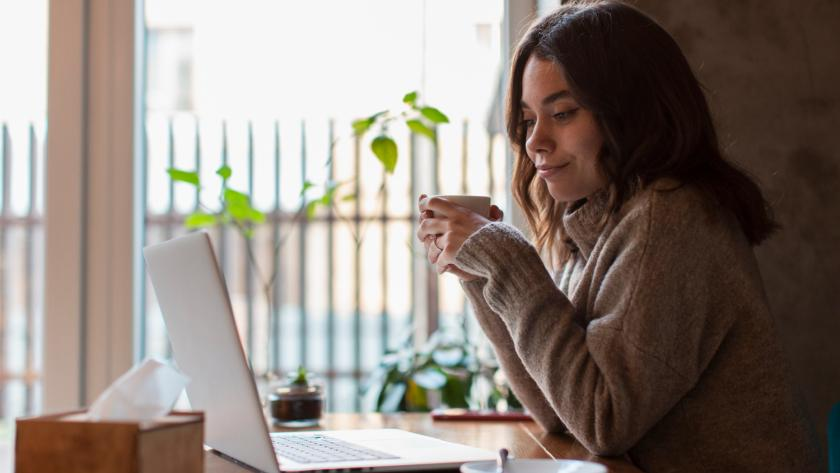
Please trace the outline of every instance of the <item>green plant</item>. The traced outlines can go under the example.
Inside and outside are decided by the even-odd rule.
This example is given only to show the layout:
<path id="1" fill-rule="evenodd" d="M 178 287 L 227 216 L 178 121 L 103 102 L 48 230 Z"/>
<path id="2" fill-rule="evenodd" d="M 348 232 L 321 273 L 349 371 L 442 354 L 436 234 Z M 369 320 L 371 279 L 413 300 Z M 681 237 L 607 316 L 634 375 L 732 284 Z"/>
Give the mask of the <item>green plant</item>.
<path id="1" fill-rule="evenodd" d="M 379 134 L 371 141 L 370 148 L 389 174 L 394 172 L 398 158 L 398 147 L 395 140 L 389 135 L 389 126 L 396 121 L 402 121 L 411 133 L 423 136 L 435 142 L 437 141 L 437 125 L 449 123 L 449 118 L 438 109 L 429 105 L 424 105 L 418 102 L 418 92 L 414 91 L 404 95 L 402 102 L 408 108 L 397 113 L 387 110 L 353 121 L 352 125 L 354 133 L 357 137 L 362 137 L 373 128 L 378 128 Z"/>
<path id="2" fill-rule="evenodd" d="M 253 236 L 255 227 L 266 222 L 266 214 L 251 205 L 251 197 L 246 193 L 229 188 L 228 182 L 232 175 L 232 169 L 225 164 L 216 170 L 215 175 L 222 180 L 218 197 L 218 207 L 215 211 L 199 200 L 197 210 L 184 217 L 184 226 L 190 230 L 221 226 L 229 226 L 235 228 L 245 240 L 250 240 Z M 333 196 L 340 184 L 329 182 L 324 185 L 325 190 L 323 195 L 315 198 L 310 198 L 308 202 L 306 195 L 316 185 L 306 182 L 301 192 L 301 204 L 294 217 L 294 221 L 312 213 L 317 205 L 332 205 Z M 248 259 L 258 278 L 269 310 L 273 310 L 272 288 L 277 275 L 276 270 L 265 276 L 261 270 L 251 245 L 246 245 Z M 172 168 L 168 168 L 167 173 L 173 181 L 188 184 L 199 189 L 203 188 L 198 172 Z M 278 240 L 274 248 L 274 258 L 292 231 L 290 227 Z"/>
<path id="3" fill-rule="evenodd" d="M 411 133 L 421 135 L 435 142 L 437 138 L 437 125 L 450 122 L 448 117 L 437 108 L 418 102 L 418 92 L 404 94 L 402 102 L 406 109 L 396 112 L 385 110 L 352 122 L 352 136 L 361 140 L 369 130 L 378 129 L 378 135 L 371 141 L 370 148 L 388 174 L 393 174 L 398 160 L 398 145 L 389 132 L 389 127 L 395 122 L 403 122 Z M 250 194 L 233 189 L 228 185 L 233 170 L 225 163 L 215 173 L 221 182 L 216 211 L 199 201 L 198 209 L 185 217 L 184 226 L 190 230 L 220 226 L 234 227 L 245 240 L 253 239 L 255 227 L 266 222 L 266 214 L 252 206 Z M 317 184 L 311 181 L 304 181 L 300 194 L 301 202 L 294 216 L 292 225 L 286 225 L 286 231 L 278 240 L 274 247 L 271 261 L 275 261 L 278 253 L 300 218 L 313 219 L 319 207 L 330 208 L 339 219 L 347 221 L 338 210 L 336 203 L 339 199 L 339 189 L 355 180 L 358 176 L 350 180 L 342 182 L 327 181 L 322 184 Z M 260 282 L 263 294 L 270 312 L 275 313 L 272 288 L 277 275 L 276 269 L 267 275 L 263 273 L 250 245 L 246 245 L 248 259 Z M 171 180 L 193 186 L 198 189 L 203 188 L 198 172 L 170 167 L 167 172 Z M 360 246 L 365 230 L 349 224 L 356 246 Z M 353 193 L 341 195 L 340 201 L 351 201 L 357 197 Z M 380 198 L 386 188 L 384 180 L 379 192 Z M 335 146 L 335 140 L 330 148 L 330 157 Z"/>
<path id="4" fill-rule="evenodd" d="M 293 380 L 292 379 L 291 384 L 302 386 L 308 386 L 310 379 L 310 375 L 306 369 L 301 365 L 298 369 Z"/>
<path id="5" fill-rule="evenodd" d="M 374 410 L 382 412 L 409 411 L 428 411 L 439 406 L 467 408 L 521 408 L 521 405 L 504 382 L 495 363 L 477 356 L 477 347 L 466 338 L 461 331 L 439 330 L 431 335 L 422 349 L 416 351 L 410 337 L 406 337 L 395 349 L 387 351 L 378 367 L 371 376 L 365 389 L 367 395 L 374 397 Z"/>

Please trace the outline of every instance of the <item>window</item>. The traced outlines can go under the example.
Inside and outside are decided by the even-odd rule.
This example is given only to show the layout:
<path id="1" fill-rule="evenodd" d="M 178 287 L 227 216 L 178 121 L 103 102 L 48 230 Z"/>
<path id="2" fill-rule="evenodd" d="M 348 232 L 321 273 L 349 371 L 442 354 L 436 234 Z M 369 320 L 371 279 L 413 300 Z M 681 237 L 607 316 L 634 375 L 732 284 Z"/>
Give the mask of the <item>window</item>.
<path id="1" fill-rule="evenodd" d="M 0 0 L 0 56 L 4 65 L 0 80 L 0 458 L 8 458 L 1 453 L 10 438 L 15 417 L 38 411 L 41 402 L 43 266 L 43 233 L 42 229 L 44 152 L 46 103 L 47 5 L 46 0 Z"/>
<path id="2" fill-rule="evenodd" d="M 257 376 L 282 374 L 304 365 L 327 379 L 329 408 L 340 411 L 365 409 L 357 394 L 367 374 L 376 366 L 385 350 L 413 331 L 421 339 L 437 327 L 460 325 L 466 306 L 456 279 L 431 274 L 415 241 L 415 198 L 419 192 L 493 194 L 495 202 L 504 205 L 506 183 L 504 141 L 485 124 L 497 94 L 501 67 L 503 1 L 385 0 L 294 2 L 205 2 L 146 0 L 147 56 L 145 187 L 146 191 L 145 244 L 157 242 L 184 232 L 182 218 L 203 204 L 213 210 L 221 181 L 213 174 L 224 162 L 233 169 L 229 187 L 252 194 L 254 205 L 268 216 L 248 243 L 235 231 L 215 229 L 211 232 L 226 276 L 242 341 Z M 404 93 L 418 89 L 420 100 L 443 109 L 452 122 L 439 128 L 437 147 L 419 138 L 411 139 L 403 124 L 394 123 L 390 129 L 402 150 L 395 173 L 388 177 L 368 147 L 370 136 L 355 146 L 350 121 L 386 109 L 399 109 Z M 322 208 L 311 220 L 297 218 L 304 182 L 351 181 L 359 175 L 357 199 L 339 202 L 335 211 Z M 169 355 L 161 314 L 146 281 L 141 323 L 142 355 Z M 171 183 L 165 171 L 171 167 L 200 171 L 202 191 Z M 260 285 L 276 267 L 277 276 L 271 288 L 277 311 L 269 310 Z M 256 257 L 258 271 L 247 259 L 249 249 Z M 353 194 L 352 183 L 340 191 Z M 276 258 L 271 251 L 283 240 Z"/>
<path id="3" fill-rule="evenodd" d="M 171 185 L 165 174 L 166 167 L 199 168 L 207 184 L 201 197 L 212 205 L 215 169 L 225 161 L 235 171 L 229 185 L 253 194 L 253 204 L 270 216 L 251 242 L 263 269 L 280 268 L 276 286 L 279 315 L 269 314 L 238 234 L 215 231 L 214 235 L 229 282 L 239 324 L 257 374 L 287 371 L 303 363 L 328 379 L 332 410 L 364 409 L 355 399 L 361 382 L 383 353 L 408 331 L 421 341 L 436 327 L 459 324 L 466 305 L 455 280 L 432 276 L 412 239 L 416 193 L 492 193 L 498 204 L 506 205 L 506 149 L 499 135 L 500 60 L 533 3 L 496 0 L 379 0 L 296 2 L 121 1 L 87 2 L 0 0 L 0 55 L 7 67 L 0 79 L 0 420 L 0 449 L 9 447 L 11 420 L 18 415 L 85 406 L 142 355 L 167 356 L 169 351 L 159 311 L 143 274 L 140 247 L 183 232 L 182 219 L 199 202 L 193 190 Z M 391 129 L 402 150 L 395 174 L 387 177 L 387 199 L 379 199 L 383 170 L 368 149 L 370 135 L 357 146 L 349 132 L 351 119 L 400 105 L 401 96 L 412 89 L 449 115 L 451 124 L 440 127 L 437 147 L 421 139 L 410 140 L 404 128 Z M 311 221 L 295 222 L 303 181 L 345 180 L 359 175 L 358 199 L 340 202 L 338 213 L 321 208 Z M 289 234 L 275 263 L 270 250 L 276 234 Z M 332 169 L 324 164 L 336 137 Z M 352 233 L 365 234 L 357 249 Z"/>

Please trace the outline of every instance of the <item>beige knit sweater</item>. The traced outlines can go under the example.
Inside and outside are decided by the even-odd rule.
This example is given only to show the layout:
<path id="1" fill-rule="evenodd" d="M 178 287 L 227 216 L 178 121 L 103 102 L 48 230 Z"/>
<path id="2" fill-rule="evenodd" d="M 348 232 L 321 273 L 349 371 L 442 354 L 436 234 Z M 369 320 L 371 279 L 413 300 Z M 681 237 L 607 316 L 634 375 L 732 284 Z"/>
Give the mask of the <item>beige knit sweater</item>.
<path id="1" fill-rule="evenodd" d="M 820 471 L 817 449 L 789 381 L 753 252 L 734 218 L 711 204 L 689 185 L 667 192 L 661 183 L 637 194 L 599 231 L 598 220 L 606 206 L 604 193 L 597 194 L 563 217 L 564 228 L 579 250 L 553 281 L 535 249 L 519 231 L 503 223 L 490 223 L 473 234 L 456 254 L 457 266 L 482 278 L 463 284 L 480 324 L 493 346 L 517 396 L 547 431 L 570 431 L 586 448 L 598 455 L 628 454 L 637 466 L 648 472 L 789 472 Z"/>

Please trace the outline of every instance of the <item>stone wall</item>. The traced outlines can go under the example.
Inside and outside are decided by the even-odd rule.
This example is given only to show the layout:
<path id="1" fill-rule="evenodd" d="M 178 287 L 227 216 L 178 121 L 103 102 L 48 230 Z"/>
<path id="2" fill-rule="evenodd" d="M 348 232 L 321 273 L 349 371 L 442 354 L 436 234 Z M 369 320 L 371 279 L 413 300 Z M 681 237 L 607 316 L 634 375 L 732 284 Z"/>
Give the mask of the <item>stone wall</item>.
<path id="1" fill-rule="evenodd" d="M 783 230 L 756 251 L 771 306 L 791 363 L 791 368 L 821 438 L 825 443 L 825 426 L 831 405 L 840 401 L 840 0 L 639 0 L 631 2 L 657 19 L 677 40 L 706 89 L 726 154 L 758 178 L 773 205 Z"/>

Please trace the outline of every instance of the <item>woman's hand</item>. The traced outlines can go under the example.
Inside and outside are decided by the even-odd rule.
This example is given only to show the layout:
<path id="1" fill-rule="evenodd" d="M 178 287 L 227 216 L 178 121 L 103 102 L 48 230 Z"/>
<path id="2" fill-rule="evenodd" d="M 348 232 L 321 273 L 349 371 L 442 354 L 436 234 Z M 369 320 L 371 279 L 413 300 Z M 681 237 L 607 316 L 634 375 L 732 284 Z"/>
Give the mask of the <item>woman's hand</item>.
<path id="1" fill-rule="evenodd" d="M 449 272 L 466 281 L 477 279 L 477 277 L 462 270 L 454 264 L 454 258 L 466 239 L 479 229 L 492 221 L 500 221 L 503 217 L 503 213 L 495 204 L 490 207 L 490 220 L 467 208 L 439 198 L 428 199 L 426 195 L 422 194 L 419 201 L 420 217 L 420 223 L 417 233 L 418 239 L 424 243 L 429 262 L 435 266 L 438 273 Z"/>

